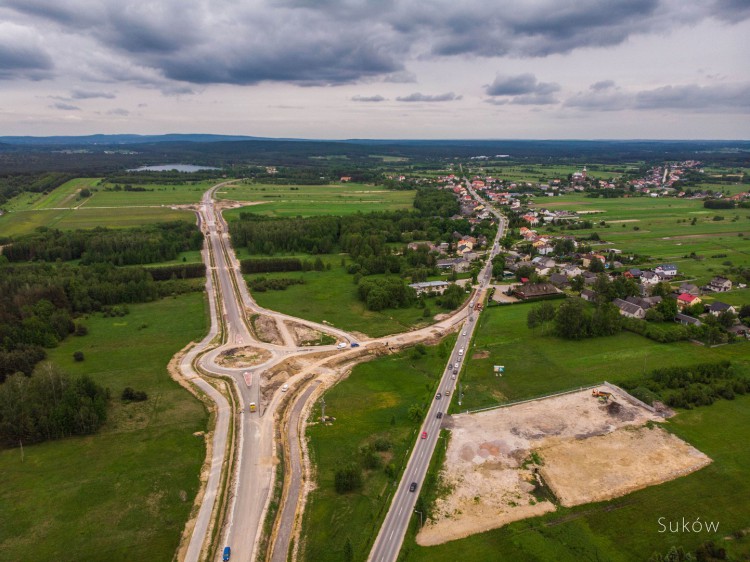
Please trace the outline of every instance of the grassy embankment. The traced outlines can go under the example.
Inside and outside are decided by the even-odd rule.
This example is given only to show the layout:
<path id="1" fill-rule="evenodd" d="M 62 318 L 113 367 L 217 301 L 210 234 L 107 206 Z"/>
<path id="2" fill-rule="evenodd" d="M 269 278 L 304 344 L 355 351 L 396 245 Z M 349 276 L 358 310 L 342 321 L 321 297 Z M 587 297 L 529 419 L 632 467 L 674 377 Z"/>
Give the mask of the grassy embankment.
<path id="1" fill-rule="evenodd" d="M 411 350 L 356 366 L 350 375 L 325 394 L 326 415 L 337 418 L 332 425 L 311 425 L 308 429 L 311 456 L 317 475 L 317 489 L 311 494 L 305 513 L 303 532 L 306 560 L 321 562 L 341 560 L 347 538 L 351 540 L 356 560 L 365 560 L 392 497 L 394 480 L 388 477 L 382 467 L 365 472 L 364 487 L 359 491 L 338 495 L 334 488 L 334 474 L 336 469 L 349 462 L 358 462 L 360 447 L 374 442 L 375 438 L 385 438 L 392 444 L 392 448 L 383 454 L 383 464 L 393 463 L 400 473 L 408 452 L 415 441 L 419 425 L 408 417 L 409 407 L 414 404 L 427 404 L 432 398 L 437 381 L 447 358 L 447 351 L 454 341 L 451 337 L 445 344 L 426 348 L 426 355 L 420 355 Z M 320 416 L 320 409 L 316 405 L 310 419 Z"/>
<path id="2" fill-rule="evenodd" d="M 653 265 L 663 262 L 676 263 L 681 274 L 702 284 L 726 269 L 728 265 L 750 267 L 750 209 L 704 209 L 702 201 L 667 198 L 640 197 L 613 199 L 593 199 L 578 195 L 569 195 L 560 198 L 537 200 L 535 207 L 579 211 L 603 211 L 584 215 L 596 225 L 590 230 L 564 231 L 569 234 L 584 237 L 595 231 L 606 244 L 594 244 L 594 248 L 614 247 L 625 252 L 651 256 Z M 693 251 L 700 259 L 688 257 Z M 606 227 L 599 226 L 600 221 L 605 221 Z M 722 221 L 713 219 L 722 216 Z M 541 233 L 548 230 L 540 227 Z"/>
<path id="3" fill-rule="evenodd" d="M 19 448 L 0 451 L 0 471 L 5 479 L 0 496 L 0 557 L 5 560 L 29 559 L 62 561 L 169 560 L 173 556 L 199 484 L 198 473 L 205 456 L 204 442 L 192 433 L 206 429 L 207 417 L 204 406 L 168 376 L 165 366 L 173 354 L 191 340 L 199 339 L 205 331 L 205 296 L 195 293 L 152 303 L 130 305 L 130 314 L 119 318 L 104 318 L 96 314 L 83 321 L 90 330 L 86 337 L 70 337 L 49 353 L 51 359 L 72 375 L 86 374 L 112 391 L 108 422 L 98 434 L 23 447 L 23 458 Z M 125 385 L 148 392 L 147 402 L 126 404 L 119 399 Z M 73 351 L 84 351 L 85 361 L 78 363 L 72 360 Z"/>

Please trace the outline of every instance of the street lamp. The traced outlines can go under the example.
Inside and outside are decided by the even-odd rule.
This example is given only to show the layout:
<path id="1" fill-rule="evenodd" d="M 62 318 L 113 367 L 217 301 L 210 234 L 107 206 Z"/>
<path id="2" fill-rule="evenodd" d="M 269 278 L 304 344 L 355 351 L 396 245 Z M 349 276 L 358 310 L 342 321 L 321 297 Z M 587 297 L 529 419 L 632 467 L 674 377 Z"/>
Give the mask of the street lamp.
<path id="1" fill-rule="evenodd" d="M 420 529 L 423 525 L 422 512 L 415 509 L 414 511 L 420 515 Z"/>

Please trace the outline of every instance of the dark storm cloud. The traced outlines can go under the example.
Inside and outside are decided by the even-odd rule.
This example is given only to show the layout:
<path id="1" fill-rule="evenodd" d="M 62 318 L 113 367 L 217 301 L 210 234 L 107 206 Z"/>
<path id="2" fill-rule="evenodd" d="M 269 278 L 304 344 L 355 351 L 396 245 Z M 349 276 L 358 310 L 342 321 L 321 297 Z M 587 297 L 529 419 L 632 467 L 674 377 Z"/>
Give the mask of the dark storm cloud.
<path id="1" fill-rule="evenodd" d="M 366 96 L 356 95 L 351 98 L 352 101 L 361 102 L 379 102 L 386 101 L 386 98 L 380 95 Z"/>
<path id="2" fill-rule="evenodd" d="M 404 102 L 443 102 L 459 100 L 463 97 L 452 92 L 434 95 L 423 94 L 418 91 L 407 96 L 397 97 L 397 101 Z"/>
<path id="3" fill-rule="evenodd" d="M 497 105 L 503 105 L 507 103 L 521 105 L 546 105 L 555 104 L 559 101 L 554 94 L 560 90 L 560 84 L 548 82 L 539 82 L 534 74 L 526 73 L 514 76 L 497 76 L 493 82 L 486 87 L 486 94 L 493 97 L 488 102 Z"/>
<path id="4" fill-rule="evenodd" d="M 97 72 L 96 80 L 123 80 L 123 65 L 149 71 L 138 73 L 129 68 L 132 82 L 165 89 L 164 82 L 252 84 L 268 81 L 295 83 L 301 85 L 344 84 L 372 78 L 395 82 L 415 80 L 403 63 L 416 57 L 428 60 L 457 55 L 487 57 L 540 57 L 571 52 L 579 48 L 616 46 L 636 34 L 660 33 L 708 18 L 734 22 L 750 17 L 747 0 L 719 0 L 687 6 L 676 0 L 511 0 L 504 2 L 432 0 L 428 7 L 418 0 L 281 0 L 162 0 L 155 2 L 124 0 L 4 0 L 5 13 L 65 45 L 70 38 L 89 47 L 55 55 L 77 71 Z M 0 75 L 52 69 L 52 60 L 17 37 L 8 42 L 0 38 Z M 518 101 L 549 101 L 551 92 L 534 91 L 503 95 L 531 96 Z M 101 60 L 118 60 L 119 65 L 95 64 Z"/>
<path id="5" fill-rule="evenodd" d="M 613 80 L 602 80 L 604 81 L 599 81 L 590 85 L 588 89 L 595 91 L 600 91 L 609 89 L 614 88 L 616 84 Z"/>
<path id="6" fill-rule="evenodd" d="M 742 84 L 721 84 L 702 86 L 693 84 L 687 85 L 670 86 L 636 92 L 626 92 L 614 90 L 582 92 L 565 101 L 564 106 L 590 111 L 616 111 L 629 109 L 648 110 L 681 110 L 701 112 L 730 112 L 745 113 L 750 112 L 750 83 Z"/>
<path id="7" fill-rule="evenodd" d="M 54 65 L 52 58 L 42 47 L 38 37 L 32 29 L 3 22 L 0 26 L 0 79 L 22 78 L 41 79 L 48 76 Z"/>

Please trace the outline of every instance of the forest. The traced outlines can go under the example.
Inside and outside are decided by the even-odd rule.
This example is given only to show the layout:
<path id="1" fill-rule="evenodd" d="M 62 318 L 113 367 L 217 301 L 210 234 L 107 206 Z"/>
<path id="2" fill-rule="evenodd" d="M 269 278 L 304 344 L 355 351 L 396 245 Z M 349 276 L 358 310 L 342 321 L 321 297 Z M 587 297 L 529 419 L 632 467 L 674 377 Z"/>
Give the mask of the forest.
<path id="1" fill-rule="evenodd" d="M 127 229 L 117 229 L 97 228 L 89 230 L 64 231 L 42 227 L 32 234 L 14 239 L 13 243 L 4 248 L 3 254 L 10 262 L 33 261 L 62 261 L 79 260 L 81 264 L 108 263 L 119 265 L 147 264 L 173 260 L 177 258 L 180 252 L 202 249 L 203 237 L 198 227 L 194 224 L 181 221 L 174 221 Z"/>
<path id="2" fill-rule="evenodd" d="M 23 192 L 47 193 L 73 178 L 75 176 L 69 173 L 51 172 L 46 173 L 26 174 L 9 175 L 4 177 L 0 177 L 0 207 L 13 197 Z"/>

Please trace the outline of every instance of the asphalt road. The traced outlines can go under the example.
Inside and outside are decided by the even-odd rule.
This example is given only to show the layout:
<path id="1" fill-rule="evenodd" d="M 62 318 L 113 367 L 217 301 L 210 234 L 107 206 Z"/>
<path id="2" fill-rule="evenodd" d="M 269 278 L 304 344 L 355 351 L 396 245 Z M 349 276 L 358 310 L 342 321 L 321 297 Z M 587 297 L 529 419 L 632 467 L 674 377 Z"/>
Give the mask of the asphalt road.
<path id="1" fill-rule="evenodd" d="M 390 507 L 375 541 L 368 560 L 374 562 L 395 562 L 400 551 L 411 517 L 421 517 L 415 510 L 416 502 L 438 440 L 442 417 L 448 410 L 456 388 L 457 380 L 453 378 L 453 370 L 459 370 L 464 359 L 470 352 L 468 348 L 477 322 L 478 314 L 471 314 L 463 326 L 442 376 L 436 393 L 417 436 L 416 442 Z M 504 217 L 492 210 L 499 221 L 498 231 L 485 265 L 478 277 L 480 284 L 478 294 L 487 287 L 491 277 L 492 259 L 498 252 L 499 242 L 503 235 L 505 227 Z M 469 186 L 469 182 L 465 180 L 471 195 L 478 199 L 477 195 Z M 415 490 L 409 489 L 415 485 Z"/>

